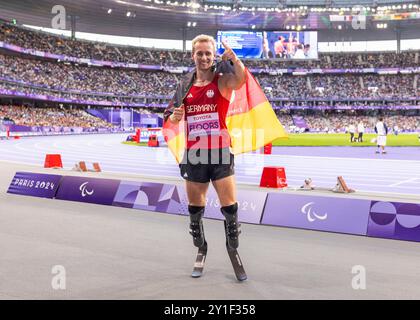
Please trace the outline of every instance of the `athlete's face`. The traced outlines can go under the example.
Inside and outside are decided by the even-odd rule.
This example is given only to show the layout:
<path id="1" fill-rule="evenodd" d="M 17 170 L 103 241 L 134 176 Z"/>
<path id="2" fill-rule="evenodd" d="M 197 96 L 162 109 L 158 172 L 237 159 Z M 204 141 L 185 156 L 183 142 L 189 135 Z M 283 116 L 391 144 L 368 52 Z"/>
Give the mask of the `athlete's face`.
<path id="1" fill-rule="evenodd" d="M 210 42 L 197 42 L 194 47 L 192 57 L 194 61 L 197 68 L 197 69 L 206 70 L 210 68 L 213 64 L 213 63 L 215 56 L 215 49 L 212 43 Z"/>

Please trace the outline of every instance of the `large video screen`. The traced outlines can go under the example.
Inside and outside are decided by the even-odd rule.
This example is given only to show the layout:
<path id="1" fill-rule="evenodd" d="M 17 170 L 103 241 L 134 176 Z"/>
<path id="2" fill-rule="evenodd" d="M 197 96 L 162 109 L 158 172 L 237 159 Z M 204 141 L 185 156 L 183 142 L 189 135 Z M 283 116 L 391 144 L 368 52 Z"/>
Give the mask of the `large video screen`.
<path id="1" fill-rule="evenodd" d="M 234 51 L 238 57 L 248 59 L 318 59 L 317 40 L 317 31 L 226 31 L 218 31 L 216 38 L 217 46 L 217 53 L 221 54 L 225 51 L 221 41 L 225 41 Z"/>

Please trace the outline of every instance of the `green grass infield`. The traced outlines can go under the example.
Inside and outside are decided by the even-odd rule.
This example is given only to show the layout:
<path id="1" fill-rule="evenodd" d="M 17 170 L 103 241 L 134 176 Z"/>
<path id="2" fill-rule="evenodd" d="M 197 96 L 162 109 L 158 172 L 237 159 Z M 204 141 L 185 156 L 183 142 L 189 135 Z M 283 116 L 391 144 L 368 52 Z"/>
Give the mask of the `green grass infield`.
<path id="1" fill-rule="evenodd" d="M 363 137 L 363 142 L 356 142 L 350 143 L 350 134 L 319 134 L 304 133 L 300 134 L 290 134 L 288 139 L 281 138 L 274 141 L 272 146 L 352 146 L 356 147 L 365 146 L 374 146 L 377 144 L 371 140 L 376 139 L 376 134 L 365 134 Z M 387 146 L 420 146 L 420 142 L 418 134 L 400 134 L 398 135 L 388 134 L 387 139 Z M 148 142 L 142 142 L 140 143 L 124 141 L 123 144 L 138 146 L 147 146 Z"/>
<path id="2" fill-rule="evenodd" d="M 363 142 L 350 142 L 350 134 L 319 134 L 303 133 L 301 134 L 290 134 L 288 139 L 281 138 L 274 141 L 272 146 L 353 146 L 357 147 L 364 146 L 375 146 L 376 142 L 372 140 L 377 138 L 375 134 L 363 134 Z M 387 139 L 387 146 L 420 146 L 419 135 L 417 134 L 402 134 L 396 135 L 392 134 L 388 134 Z"/>

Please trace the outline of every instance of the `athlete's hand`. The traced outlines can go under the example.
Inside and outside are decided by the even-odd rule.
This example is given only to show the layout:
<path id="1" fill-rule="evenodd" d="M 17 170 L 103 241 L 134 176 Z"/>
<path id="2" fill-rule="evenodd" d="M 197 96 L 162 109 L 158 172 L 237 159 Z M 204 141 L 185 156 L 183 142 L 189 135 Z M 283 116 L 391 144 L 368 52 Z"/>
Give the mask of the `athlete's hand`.
<path id="1" fill-rule="evenodd" d="M 173 122 L 177 122 L 181 121 L 184 117 L 185 109 L 183 103 L 179 108 L 175 108 L 173 113 L 170 117 L 170 120 Z"/>
<path id="2" fill-rule="evenodd" d="M 225 49 L 224 53 L 222 55 L 222 60 L 227 61 L 225 60 L 230 60 L 234 63 L 235 63 L 239 60 L 232 48 L 230 48 L 228 44 L 224 41 L 222 41 L 222 44 Z"/>

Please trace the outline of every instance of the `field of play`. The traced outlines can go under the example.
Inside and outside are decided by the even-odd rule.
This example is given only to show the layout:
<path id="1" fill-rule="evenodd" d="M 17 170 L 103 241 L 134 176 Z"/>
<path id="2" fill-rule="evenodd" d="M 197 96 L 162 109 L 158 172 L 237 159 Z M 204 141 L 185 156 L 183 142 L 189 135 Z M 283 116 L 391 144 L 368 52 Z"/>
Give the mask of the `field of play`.
<path id="1" fill-rule="evenodd" d="M 372 139 L 376 138 L 376 134 L 365 134 L 363 137 L 363 142 L 350 142 L 350 134 L 317 134 L 304 133 L 300 134 L 290 134 L 288 139 L 278 139 L 272 144 L 275 146 L 359 146 L 376 146 Z M 416 134 L 402 134 L 396 135 L 392 134 L 388 134 L 387 139 L 387 146 L 420 146 L 419 136 Z"/>
<path id="2" fill-rule="evenodd" d="M 288 139 L 283 138 L 275 140 L 273 143 L 274 146 L 344 146 L 371 147 L 377 145 L 371 140 L 376 138 L 376 134 L 365 134 L 363 137 L 363 142 L 356 142 L 350 143 L 350 134 L 319 134 L 304 133 L 300 134 L 290 134 Z M 388 134 L 387 139 L 387 146 L 420 146 L 420 142 L 419 135 L 415 134 L 402 134 L 396 135 L 392 134 Z M 147 142 L 143 142 L 139 144 L 132 142 L 122 142 L 125 144 L 147 146 Z"/>

